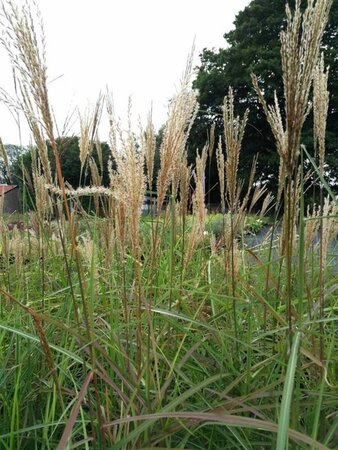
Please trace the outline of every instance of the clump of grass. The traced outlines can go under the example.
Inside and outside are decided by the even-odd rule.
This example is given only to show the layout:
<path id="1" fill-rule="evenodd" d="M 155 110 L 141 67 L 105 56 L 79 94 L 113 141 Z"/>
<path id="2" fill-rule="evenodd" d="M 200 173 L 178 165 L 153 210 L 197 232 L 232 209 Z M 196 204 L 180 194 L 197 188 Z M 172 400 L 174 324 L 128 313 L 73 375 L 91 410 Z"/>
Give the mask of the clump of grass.
<path id="1" fill-rule="evenodd" d="M 281 112 L 278 99 L 276 95 L 274 105 L 267 105 L 256 75 L 252 76 L 253 83 L 275 138 L 280 159 L 279 197 L 284 190 L 284 207 L 285 211 L 283 227 L 283 239 L 285 250 L 285 254 L 287 277 L 286 291 L 287 295 L 287 313 L 290 333 L 292 329 L 292 265 L 293 251 L 296 240 L 295 234 L 298 206 L 300 195 L 300 187 L 299 160 L 302 127 L 310 111 L 309 96 L 320 51 L 320 44 L 327 21 L 331 4 L 331 0 L 320 0 L 316 2 L 309 2 L 303 15 L 301 11 L 301 1 L 297 0 L 295 4 L 295 10 L 293 16 L 289 5 L 286 6 L 287 25 L 286 30 L 281 32 L 281 52 L 285 105 L 285 122 Z M 318 119 L 316 119 L 316 130 L 319 130 Z M 320 121 L 326 120 L 321 116 Z"/>
<path id="2" fill-rule="evenodd" d="M 254 77 L 256 89 L 274 131 L 281 160 L 281 189 L 285 196 L 284 240 L 287 254 L 282 253 L 274 233 L 259 246 L 251 249 L 242 230 L 252 221 L 251 211 L 264 194 L 263 209 L 253 219 L 263 221 L 273 199 L 255 180 L 255 160 L 251 172 L 248 191 L 243 193 L 243 184 L 237 177 L 241 146 L 247 117 L 235 118 L 233 92 L 226 97 L 224 111 L 225 155 L 220 137 L 217 152 L 222 208 L 220 236 L 208 232 L 216 219 L 206 213 L 204 182 L 207 158 L 211 158 L 215 139 L 213 127 L 203 151 L 197 155 L 195 168 L 187 165 L 186 141 L 197 109 L 196 96 L 190 89 L 191 58 L 179 92 L 171 102 L 160 153 L 160 169 L 156 180 L 154 170 L 155 134 L 151 116 L 138 137 L 133 134 L 130 115 L 126 133 L 115 117 L 112 103 L 106 94 L 112 157 L 109 164 L 110 186 L 101 187 L 103 169 L 96 129 L 101 116 L 103 97 L 81 124 L 81 165 L 91 173 L 91 184 L 77 189 L 65 185 L 59 166 L 58 180 L 52 179 L 45 142 L 47 136 L 58 156 L 48 97 L 43 37 L 39 41 L 29 4 L 21 11 L 10 2 L 3 3 L 2 17 L 10 38 L 3 42 L 10 53 L 20 87 L 18 101 L 27 116 L 36 145 L 32 176 L 37 210 L 30 212 L 25 230 L 9 230 L 3 216 L 0 196 L 0 229 L 1 233 L 0 296 L 0 448 L 55 448 L 209 448 L 284 448 L 288 441 L 296 448 L 334 446 L 337 397 L 334 387 L 337 381 L 335 368 L 336 280 L 329 267 L 330 244 L 337 235 L 337 205 L 328 199 L 306 214 L 302 203 L 304 176 L 299 167 L 300 130 L 307 114 L 309 89 L 314 78 L 316 109 L 322 113 L 314 120 L 320 154 L 319 173 L 323 180 L 327 78 L 323 60 L 318 60 L 318 48 L 330 1 L 310 1 L 302 20 L 299 0 L 293 16 L 287 8 L 287 30 L 281 35 L 286 105 L 285 123 L 277 103 L 268 107 Z M 142 216 L 141 209 L 145 193 L 157 183 L 157 206 L 150 216 Z M 83 195 L 92 195 L 98 214 L 87 213 L 78 200 Z M 285 333 L 297 327 L 291 351 L 285 343 Z M 299 269 L 292 261 L 294 254 L 299 256 Z M 98 165 L 91 157 L 96 146 Z M 308 311 L 301 309 L 306 294 Z M 297 255 L 291 246 L 296 243 L 300 247 Z M 187 213 L 191 199 L 193 214 Z M 317 245 L 317 232 L 323 229 Z M 75 207 L 70 215 L 69 202 Z"/>

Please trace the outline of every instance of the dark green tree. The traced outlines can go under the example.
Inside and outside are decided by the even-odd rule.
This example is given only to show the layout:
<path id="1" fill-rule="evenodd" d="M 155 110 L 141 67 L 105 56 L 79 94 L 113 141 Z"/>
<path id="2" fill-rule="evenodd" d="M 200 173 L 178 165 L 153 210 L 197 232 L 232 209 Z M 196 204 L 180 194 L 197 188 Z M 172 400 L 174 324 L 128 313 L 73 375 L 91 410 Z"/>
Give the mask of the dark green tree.
<path id="1" fill-rule="evenodd" d="M 87 164 L 85 165 L 81 175 L 81 164 L 79 156 L 79 138 L 75 136 L 71 137 L 58 138 L 57 142 L 63 176 L 65 180 L 75 188 L 79 186 L 88 185 L 90 184 L 90 171 Z M 108 186 L 109 182 L 108 165 L 108 160 L 111 155 L 110 149 L 107 143 L 100 143 L 102 154 L 102 185 Z M 52 173 L 55 174 L 55 160 L 51 145 L 47 142 L 49 158 L 51 163 Z M 101 171 L 97 148 L 94 143 L 91 155 L 100 170 Z"/>
<path id="2" fill-rule="evenodd" d="M 69 183 L 74 188 L 90 184 L 90 171 L 86 165 L 81 173 L 81 164 L 79 156 L 79 138 L 75 136 L 67 137 L 58 138 L 57 142 L 62 172 L 65 182 Z M 31 182 L 32 160 L 31 151 L 28 149 L 15 159 L 12 165 L 12 170 L 14 182 L 22 186 L 24 177 L 22 171 L 23 166 L 27 174 L 26 183 L 32 197 L 34 194 L 33 187 Z M 108 160 L 111 155 L 110 148 L 106 142 L 100 143 L 102 154 L 102 185 L 108 186 L 109 182 L 108 165 Z M 53 177 L 55 177 L 55 158 L 50 144 L 47 140 L 47 148 Z M 91 155 L 100 170 L 100 161 L 95 144 Z"/>
<path id="3" fill-rule="evenodd" d="M 277 185 L 279 162 L 274 139 L 251 83 L 251 73 L 255 73 L 264 88 L 267 101 L 271 103 L 275 91 L 282 100 L 282 78 L 279 35 L 285 24 L 285 0 L 252 0 L 248 6 L 238 14 L 234 23 L 235 28 L 224 36 L 227 46 L 218 50 L 204 49 L 200 56 L 201 61 L 193 87 L 198 90 L 200 110 L 194 127 L 191 134 L 190 143 L 191 148 L 202 147 L 205 141 L 210 124 L 216 122 L 216 133 L 222 135 L 222 103 L 230 85 L 234 90 L 237 112 L 242 114 L 247 107 L 251 110 L 242 149 L 240 165 L 240 176 L 246 181 L 253 157 L 259 153 L 257 173 L 272 191 Z M 338 125 L 337 121 L 338 101 L 338 0 L 333 0 L 329 23 L 323 41 L 323 48 L 326 65 L 330 66 L 329 88 L 330 92 L 330 104 L 327 128 L 327 161 L 329 166 L 331 181 L 338 177 Z M 312 121 L 310 117 L 305 125 L 303 141 L 311 151 L 312 145 Z M 216 163 L 213 159 L 209 186 L 213 186 L 217 181 Z"/>
<path id="4" fill-rule="evenodd" d="M 13 165 L 14 161 L 18 158 L 19 155 L 21 150 L 19 146 L 8 144 L 4 145 L 4 146 L 7 156 L 8 163 L 10 171 Z M 0 157 L 0 183 L 6 184 L 10 184 L 12 181 L 11 173 L 8 173 L 8 172 L 4 159 Z"/>

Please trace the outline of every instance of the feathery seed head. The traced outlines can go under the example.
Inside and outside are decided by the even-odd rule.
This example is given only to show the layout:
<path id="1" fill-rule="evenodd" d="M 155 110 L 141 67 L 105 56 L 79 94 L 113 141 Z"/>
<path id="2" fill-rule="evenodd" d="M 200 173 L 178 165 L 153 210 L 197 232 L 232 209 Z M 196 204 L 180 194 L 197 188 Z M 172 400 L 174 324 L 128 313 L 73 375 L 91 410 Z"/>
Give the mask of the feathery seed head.
<path id="1" fill-rule="evenodd" d="M 224 109 L 223 113 L 224 123 L 224 134 L 226 150 L 225 173 L 226 171 L 226 183 L 228 200 L 230 208 L 233 212 L 236 206 L 236 197 L 238 197 L 237 174 L 238 170 L 239 158 L 242 142 L 249 112 L 249 109 L 246 110 L 242 119 L 239 117 L 234 115 L 234 97 L 232 88 L 230 87 L 227 95 L 224 99 Z"/>
<path id="2" fill-rule="evenodd" d="M 147 126 L 145 132 L 146 133 L 142 133 L 142 141 L 145 148 L 145 154 L 147 173 L 147 177 L 149 189 L 152 190 L 152 186 L 154 174 L 154 162 L 155 158 L 156 142 L 155 129 L 152 120 L 152 109 L 148 115 Z"/>
<path id="3" fill-rule="evenodd" d="M 168 117 L 164 131 L 162 144 L 160 150 L 160 168 L 157 181 L 157 190 L 158 194 L 157 201 L 157 207 L 159 211 L 163 204 L 164 199 L 171 182 L 175 179 L 179 180 L 180 161 L 185 160 L 186 150 L 186 144 L 191 127 L 195 119 L 198 109 L 197 98 L 197 94 L 190 89 L 191 63 L 189 59 L 184 79 L 180 90 L 176 96 L 171 100 Z"/>
<path id="4" fill-rule="evenodd" d="M 87 160 L 91 155 L 95 139 L 97 138 L 97 129 L 100 121 L 102 110 L 103 100 L 103 96 L 100 94 L 94 107 L 94 108 L 87 107 L 87 108 L 82 114 L 79 110 L 80 129 L 79 150 L 79 154 L 81 165 L 81 171 L 82 171 Z"/>
<path id="5" fill-rule="evenodd" d="M 296 0 L 295 10 L 293 16 L 289 5 L 286 6 L 287 25 L 286 30 L 281 32 L 280 38 L 281 42 L 281 51 L 285 104 L 285 124 L 282 118 L 278 100 L 275 94 L 274 105 L 267 105 L 262 91 L 258 84 L 257 76 L 252 75 L 253 85 L 258 95 L 277 143 L 277 148 L 284 168 L 280 172 L 281 176 L 291 175 L 296 167 L 299 153 L 301 133 L 304 122 L 310 110 L 309 99 L 309 92 L 311 87 L 320 49 L 320 44 L 327 21 L 332 0 L 310 0 L 304 13 L 301 13 L 300 0 Z"/>
<path id="6" fill-rule="evenodd" d="M 313 104 L 314 106 L 313 112 L 314 118 L 314 135 L 315 145 L 318 144 L 319 154 L 319 168 L 322 177 L 324 174 L 325 144 L 326 125 L 329 102 L 329 93 L 327 89 L 328 81 L 328 68 L 325 69 L 323 53 L 315 69 L 314 74 Z"/>

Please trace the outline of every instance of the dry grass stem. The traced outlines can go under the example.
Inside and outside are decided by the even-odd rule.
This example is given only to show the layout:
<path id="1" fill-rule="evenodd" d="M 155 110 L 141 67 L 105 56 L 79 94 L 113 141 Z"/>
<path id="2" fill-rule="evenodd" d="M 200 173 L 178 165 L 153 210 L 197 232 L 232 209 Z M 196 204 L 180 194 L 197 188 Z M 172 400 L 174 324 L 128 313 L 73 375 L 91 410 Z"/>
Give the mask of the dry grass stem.
<path id="1" fill-rule="evenodd" d="M 181 209 L 180 214 L 181 212 L 182 220 L 184 221 L 187 214 L 189 199 L 190 186 L 190 182 L 192 174 L 192 171 L 191 166 L 188 166 L 186 161 L 183 160 L 181 163 L 180 184 L 180 201 Z"/>
<path id="2" fill-rule="evenodd" d="M 234 97 L 232 88 L 229 88 L 228 94 L 224 100 L 224 110 L 223 114 L 224 120 L 224 134 L 226 150 L 226 157 L 225 166 L 226 178 L 227 198 L 230 210 L 235 212 L 238 195 L 237 189 L 238 189 L 237 177 L 240 151 L 248 116 L 249 110 L 246 110 L 242 119 L 234 116 Z"/>
<path id="3" fill-rule="evenodd" d="M 144 146 L 145 144 L 145 154 L 147 173 L 148 186 L 151 191 L 152 189 L 154 174 L 154 165 L 156 146 L 156 140 L 155 129 L 152 120 L 152 109 L 148 115 L 147 126 L 145 132 L 142 136 L 145 141 Z"/>
<path id="4" fill-rule="evenodd" d="M 79 154 L 81 165 L 81 174 L 82 172 L 87 160 L 90 158 L 97 135 L 97 129 L 101 118 L 103 103 L 103 96 L 100 94 L 93 108 L 89 107 L 82 113 L 79 111 L 80 134 L 79 145 Z"/>
<path id="5" fill-rule="evenodd" d="M 324 177 L 325 142 L 326 126 L 329 101 L 329 93 L 327 89 L 328 81 L 328 67 L 325 71 L 324 60 L 324 56 L 322 55 L 315 69 L 314 76 L 313 110 L 314 120 L 314 135 L 315 145 L 318 144 L 319 156 L 319 168 L 321 176 Z"/>
<path id="6" fill-rule="evenodd" d="M 225 160 L 222 147 L 222 139 L 220 135 L 218 145 L 216 151 L 217 166 L 219 179 L 220 192 L 221 202 L 221 209 L 223 214 L 225 214 Z"/>
<path id="7" fill-rule="evenodd" d="M 205 227 L 206 218 L 207 212 L 205 205 L 205 170 L 206 162 L 208 154 L 208 146 L 206 145 L 203 149 L 200 156 L 197 152 L 196 159 L 196 167 L 194 175 L 195 183 L 195 190 L 193 196 L 193 212 L 195 220 L 196 232 L 198 238 L 203 238 Z"/>
<path id="8" fill-rule="evenodd" d="M 208 138 L 208 153 L 209 163 L 211 160 L 213 155 L 215 144 L 215 129 L 216 125 L 214 124 L 212 124 Z"/>

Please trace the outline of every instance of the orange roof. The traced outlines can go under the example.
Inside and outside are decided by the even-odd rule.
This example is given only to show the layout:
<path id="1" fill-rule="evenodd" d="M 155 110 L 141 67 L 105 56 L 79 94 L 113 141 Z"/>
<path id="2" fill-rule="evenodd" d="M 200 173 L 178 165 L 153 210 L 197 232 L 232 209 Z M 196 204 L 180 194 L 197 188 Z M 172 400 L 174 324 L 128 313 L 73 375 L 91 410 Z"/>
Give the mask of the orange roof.
<path id="1" fill-rule="evenodd" d="M 5 194 L 10 191 L 11 191 L 16 188 L 17 188 L 17 185 L 0 185 L 0 197 L 3 194 Z"/>

